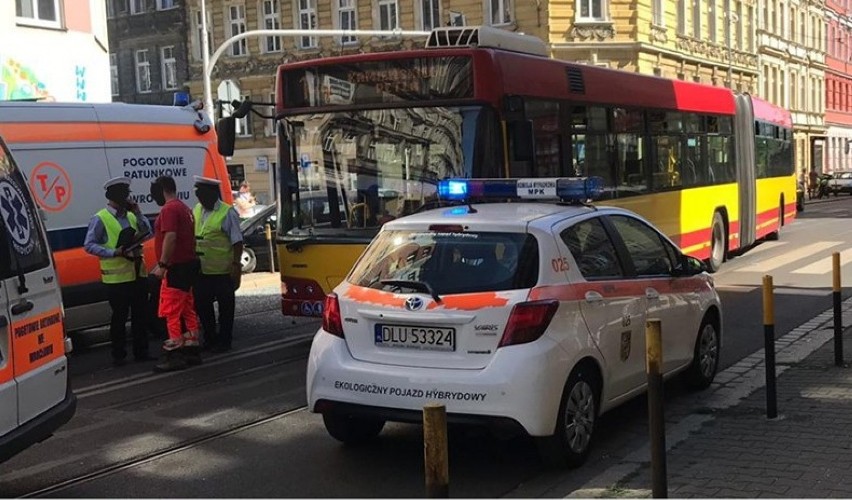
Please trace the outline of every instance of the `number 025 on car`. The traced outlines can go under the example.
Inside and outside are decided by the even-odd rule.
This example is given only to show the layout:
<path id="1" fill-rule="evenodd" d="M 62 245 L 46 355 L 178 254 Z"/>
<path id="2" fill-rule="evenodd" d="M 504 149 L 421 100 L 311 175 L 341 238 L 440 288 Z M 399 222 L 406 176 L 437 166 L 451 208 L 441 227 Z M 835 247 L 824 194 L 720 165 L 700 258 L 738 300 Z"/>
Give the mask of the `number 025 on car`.
<path id="1" fill-rule="evenodd" d="M 455 351 L 456 333 L 455 328 L 443 328 L 410 326 L 375 324 L 375 345 L 381 347 L 408 348 L 429 350 L 448 351 Z"/>

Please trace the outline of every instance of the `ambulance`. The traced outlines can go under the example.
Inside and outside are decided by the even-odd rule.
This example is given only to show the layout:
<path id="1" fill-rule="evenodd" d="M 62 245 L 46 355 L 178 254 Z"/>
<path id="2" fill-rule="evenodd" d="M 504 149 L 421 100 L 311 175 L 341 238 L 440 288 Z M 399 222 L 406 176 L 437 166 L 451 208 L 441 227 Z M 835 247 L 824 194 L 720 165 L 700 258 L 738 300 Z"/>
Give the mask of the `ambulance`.
<path id="1" fill-rule="evenodd" d="M 71 351 L 71 341 L 65 336 L 63 309 L 53 261 L 47 240 L 47 234 L 26 181 L 0 135 L 0 463 L 29 446 L 45 439 L 74 415 L 77 401 L 70 389 L 66 353 Z"/>
<path id="2" fill-rule="evenodd" d="M 110 177 L 125 176 L 132 179 L 131 195 L 146 215 L 153 219 L 160 209 L 149 195 L 150 184 L 160 175 L 172 175 L 176 181 L 179 199 L 191 206 L 195 203 L 192 178 L 195 174 L 222 180 L 222 200 L 231 204 L 232 197 L 224 158 L 217 152 L 217 136 L 210 120 L 199 104 L 185 104 L 178 106 L 137 105 L 118 103 L 92 104 L 88 103 L 0 102 L 0 131 L 26 177 L 36 203 L 46 224 L 49 244 L 53 252 L 66 311 L 66 328 L 71 331 L 109 323 L 109 311 L 105 287 L 101 286 L 98 258 L 84 252 L 83 245 L 89 219 L 106 204 L 102 186 Z M 146 263 L 152 264 L 156 262 L 152 241 L 145 246 Z"/>

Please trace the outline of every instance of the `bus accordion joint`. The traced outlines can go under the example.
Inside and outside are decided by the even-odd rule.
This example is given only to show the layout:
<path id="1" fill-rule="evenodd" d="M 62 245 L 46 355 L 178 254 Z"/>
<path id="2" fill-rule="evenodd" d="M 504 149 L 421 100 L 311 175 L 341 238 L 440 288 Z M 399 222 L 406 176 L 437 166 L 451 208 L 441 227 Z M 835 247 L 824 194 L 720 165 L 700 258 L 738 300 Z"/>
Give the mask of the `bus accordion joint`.
<path id="1" fill-rule="evenodd" d="M 438 196 L 442 199 L 456 201 L 469 201 L 473 199 L 487 201 L 510 200 L 526 200 L 555 201 L 582 204 L 600 198 L 605 190 L 602 177 L 566 177 L 564 178 L 529 178 L 507 179 L 446 179 L 439 182 L 438 189 Z"/>

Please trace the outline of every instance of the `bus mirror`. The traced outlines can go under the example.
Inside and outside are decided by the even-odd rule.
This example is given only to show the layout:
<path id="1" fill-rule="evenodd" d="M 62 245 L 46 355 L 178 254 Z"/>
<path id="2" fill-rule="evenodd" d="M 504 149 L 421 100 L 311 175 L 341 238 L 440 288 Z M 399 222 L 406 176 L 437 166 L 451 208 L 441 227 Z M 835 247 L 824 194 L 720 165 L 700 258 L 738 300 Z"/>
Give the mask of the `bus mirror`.
<path id="1" fill-rule="evenodd" d="M 232 115 L 218 120 L 216 126 L 216 130 L 218 138 L 218 150 L 221 155 L 228 157 L 234 155 L 236 132 L 236 120 Z"/>
<path id="2" fill-rule="evenodd" d="M 508 130 L 512 160 L 520 162 L 534 161 L 534 137 L 533 124 L 531 120 L 521 120 L 508 123 Z"/>

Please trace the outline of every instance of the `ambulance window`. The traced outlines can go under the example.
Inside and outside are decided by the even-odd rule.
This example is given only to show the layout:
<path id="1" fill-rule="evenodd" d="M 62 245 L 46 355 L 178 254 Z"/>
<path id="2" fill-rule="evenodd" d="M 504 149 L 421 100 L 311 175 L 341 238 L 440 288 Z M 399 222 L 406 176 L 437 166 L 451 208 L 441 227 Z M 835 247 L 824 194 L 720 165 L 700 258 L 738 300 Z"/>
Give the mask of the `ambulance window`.
<path id="1" fill-rule="evenodd" d="M 673 268 L 673 263 L 663 244 L 663 240 L 659 232 L 637 219 L 625 216 L 610 216 L 610 220 L 620 235 L 627 249 L 632 261 L 637 275 L 642 276 L 671 275 Z"/>
<path id="2" fill-rule="evenodd" d="M 2 262 L 2 278 L 7 278 L 21 272 L 25 273 L 46 267 L 50 262 L 47 245 L 42 236 L 40 217 L 28 190 L 27 184 L 4 143 L 0 139 L 0 241 L 0 254 Z"/>
<path id="3" fill-rule="evenodd" d="M 531 235 L 522 233 L 484 232 L 444 232 L 395 230 L 381 232 L 368 247 L 348 278 L 349 282 L 355 285 L 389 291 L 399 292 L 400 286 L 383 282 L 389 280 L 427 282 L 438 295 L 532 288 L 536 283 L 539 269 L 538 246 L 536 239 Z"/>
<path id="4" fill-rule="evenodd" d="M 575 224 L 563 231 L 560 236 L 569 249 L 583 277 L 589 280 L 618 278 L 623 276 L 623 268 L 619 260 L 614 246 L 609 236 L 598 218 L 593 218 Z"/>

